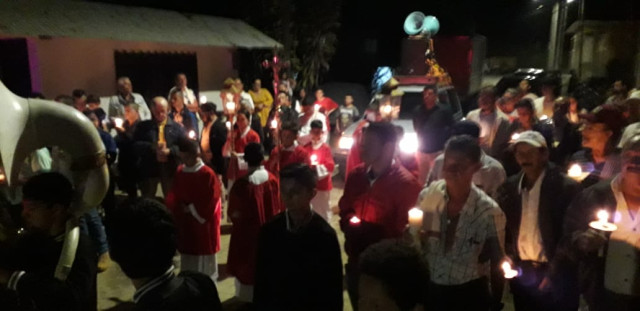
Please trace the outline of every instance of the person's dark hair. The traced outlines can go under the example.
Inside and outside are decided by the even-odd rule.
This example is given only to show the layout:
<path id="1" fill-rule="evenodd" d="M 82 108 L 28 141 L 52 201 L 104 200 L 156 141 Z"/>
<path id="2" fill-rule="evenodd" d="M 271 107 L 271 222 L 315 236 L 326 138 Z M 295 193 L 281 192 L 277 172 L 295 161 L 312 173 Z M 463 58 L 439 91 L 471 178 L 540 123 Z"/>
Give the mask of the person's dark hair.
<path id="1" fill-rule="evenodd" d="M 380 139 L 382 144 L 391 143 L 395 145 L 398 139 L 398 136 L 394 125 L 388 122 L 372 122 L 364 129 L 364 133 L 368 133 L 376 136 Z"/>
<path id="2" fill-rule="evenodd" d="M 238 111 L 238 114 L 243 114 L 247 119 L 249 122 L 251 119 L 251 115 L 250 111 L 244 108 L 243 108 Z"/>
<path id="3" fill-rule="evenodd" d="M 54 101 L 58 102 L 71 107 L 74 107 L 74 101 L 73 97 L 66 95 L 59 95 L 54 98 Z"/>
<path id="4" fill-rule="evenodd" d="M 196 154 L 196 156 L 199 152 L 199 146 L 197 142 L 191 139 L 181 136 L 178 140 L 177 144 L 180 152 L 184 152 L 190 154 Z"/>
<path id="5" fill-rule="evenodd" d="M 401 310 L 405 311 L 412 310 L 418 305 L 425 305 L 425 298 L 428 291 L 429 277 L 427 266 L 422 257 L 416 249 L 406 244 L 399 240 L 384 240 L 370 246 L 361 254 L 359 264 L 360 272 L 381 282 L 385 291 Z"/>
<path id="6" fill-rule="evenodd" d="M 211 102 L 207 102 L 199 106 L 203 113 L 204 112 L 208 114 L 212 114 L 216 112 L 217 108 L 215 104 Z"/>
<path id="7" fill-rule="evenodd" d="M 478 95 L 479 96 L 487 95 L 495 98 L 497 96 L 495 87 L 491 85 L 487 85 L 489 86 L 485 86 L 480 89 Z"/>
<path id="8" fill-rule="evenodd" d="M 186 78 L 186 74 L 183 72 L 179 72 L 175 74 L 174 79 L 175 80 L 177 80 L 180 75 L 185 75 Z"/>
<path id="9" fill-rule="evenodd" d="M 74 89 L 72 92 L 72 97 L 77 98 L 79 98 L 86 95 L 86 94 L 85 90 L 79 89 Z"/>
<path id="10" fill-rule="evenodd" d="M 91 94 L 87 96 L 86 103 L 88 104 L 92 103 L 96 103 L 100 104 L 100 98 L 98 96 Z"/>
<path id="11" fill-rule="evenodd" d="M 317 184 L 317 176 L 313 169 L 307 165 L 302 163 L 295 163 L 285 166 L 280 172 L 280 180 L 289 179 L 294 179 L 297 184 L 311 191 L 315 189 Z"/>
<path id="12" fill-rule="evenodd" d="M 534 113 L 535 111 L 533 100 L 532 100 L 529 98 L 523 98 L 516 103 L 515 108 L 515 109 L 520 108 L 525 108 Z"/>
<path id="13" fill-rule="evenodd" d="M 278 92 L 278 96 L 282 95 L 281 94 L 285 96 L 288 100 L 291 100 L 291 96 L 286 92 Z"/>
<path id="14" fill-rule="evenodd" d="M 244 150 L 244 159 L 248 164 L 248 166 L 253 167 L 260 166 L 264 159 L 264 149 L 261 143 L 249 143 Z"/>
<path id="15" fill-rule="evenodd" d="M 433 84 L 427 84 L 429 85 L 425 85 L 423 89 L 423 92 L 427 90 L 433 90 L 437 95 L 438 88 L 437 90 L 437 85 Z"/>
<path id="16" fill-rule="evenodd" d="M 22 190 L 24 200 L 29 200 L 42 202 L 50 206 L 54 204 L 58 204 L 68 208 L 72 201 L 74 192 L 72 184 L 66 177 L 59 173 L 55 172 L 46 172 L 32 177 L 23 185 Z"/>
<path id="17" fill-rule="evenodd" d="M 319 120 L 313 120 L 310 124 L 310 128 L 313 129 L 323 129 L 323 123 Z"/>
<path id="18" fill-rule="evenodd" d="M 172 259 L 175 254 L 177 242 L 175 227 L 172 217 L 164 205 L 157 201 L 145 198 L 125 201 L 112 211 L 106 221 L 105 227 L 110 249 L 110 255 L 120 266 L 122 270 L 131 279 L 143 278 L 153 278 L 164 274 L 172 265 Z"/>
<path id="19" fill-rule="evenodd" d="M 299 130 L 299 128 L 296 122 L 290 121 L 286 121 L 288 122 L 283 122 L 281 127 L 281 131 L 290 131 L 295 134 L 297 134 Z"/>
<path id="20" fill-rule="evenodd" d="M 467 135 L 476 139 L 478 139 L 480 135 L 480 129 L 476 122 L 465 120 L 463 121 L 459 121 L 454 124 L 451 128 L 451 136 L 463 135 Z"/>
<path id="21" fill-rule="evenodd" d="M 469 159 L 475 163 L 480 162 L 482 152 L 480 147 L 477 141 L 477 137 L 475 140 L 472 136 L 466 135 L 458 135 L 454 136 L 448 140 L 445 146 L 445 152 L 456 152 L 462 154 Z"/>
<path id="22" fill-rule="evenodd" d="M 81 112 L 90 120 L 92 121 L 96 120 L 100 120 L 99 119 L 94 111 L 87 109 Z"/>

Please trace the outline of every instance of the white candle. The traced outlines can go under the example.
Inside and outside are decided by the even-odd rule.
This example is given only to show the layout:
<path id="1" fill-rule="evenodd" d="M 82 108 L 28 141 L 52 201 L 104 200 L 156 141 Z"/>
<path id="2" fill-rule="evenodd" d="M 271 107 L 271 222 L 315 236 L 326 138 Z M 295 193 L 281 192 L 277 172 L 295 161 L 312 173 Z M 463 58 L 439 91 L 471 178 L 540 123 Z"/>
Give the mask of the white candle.
<path id="1" fill-rule="evenodd" d="M 352 216 L 354 217 L 351 217 L 349 221 L 350 223 L 350 224 L 354 225 L 358 225 L 362 222 L 361 221 L 357 216 Z"/>
<path id="2" fill-rule="evenodd" d="M 188 137 L 193 140 L 194 139 L 196 138 L 196 134 L 194 130 L 192 130 L 188 132 Z"/>
<path id="3" fill-rule="evenodd" d="M 313 165 L 317 165 L 318 163 L 318 156 L 316 154 L 312 154 L 310 157 L 311 163 Z"/>
<path id="4" fill-rule="evenodd" d="M 392 107 L 389 105 L 385 105 L 382 109 L 383 113 L 388 114 L 390 114 L 392 111 Z"/>
<path id="5" fill-rule="evenodd" d="M 225 123 L 227 128 L 230 129 L 231 129 L 231 122 L 230 121 L 226 121 L 226 123 Z"/>
<path id="6" fill-rule="evenodd" d="M 413 208 L 408 211 L 409 217 L 409 226 L 412 228 L 418 228 L 422 227 L 424 214 L 423 211 L 416 207 Z"/>
<path id="7" fill-rule="evenodd" d="M 511 137 L 511 138 L 513 141 L 517 140 L 520 136 L 520 134 L 518 133 L 514 133 Z"/>
<path id="8" fill-rule="evenodd" d="M 501 267 L 502 267 L 503 270 L 505 279 L 511 279 L 518 276 L 519 274 L 519 272 L 511 267 L 511 265 L 508 261 L 504 261 Z"/>
<path id="9" fill-rule="evenodd" d="M 207 97 L 205 95 L 201 95 L 203 96 L 200 96 L 200 104 L 203 104 L 207 102 Z"/>
<path id="10" fill-rule="evenodd" d="M 274 120 L 271 121 L 271 128 L 274 129 L 278 128 L 278 121 L 274 119 Z"/>
<path id="11" fill-rule="evenodd" d="M 596 215 L 597 220 L 589 223 L 589 226 L 594 229 L 602 231 L 609 232 L 616 231 L 618 226 L 608 221 L 609 217 L 609 213 L 605 210 L 604 209 L 597 212 Z"/>
<path id="12" fill-rule="evenodd" d="M 314 107 L 315 111 L 319 111 L 321 107 L 320 106 L 319 104 L 315 104 Z"/>
<path id="13" fill-rule="evenodd" d="M 568 171 L 568 176 L 572 178 L 577 178 L 581 176 L 582 174 L 582 170 L 580 165 L 578 164 L 573 164 Z"/>
<path id="14" fill-rule="evenodd" d="M 115 127 L 120 128 L 122 128 L 124 120 L 120 118 L 116 118 L 114 119 L 115 125 Z"/>
<path id="15" fill-rule="evenodd" d="M 231 101 L 226 103 L 226 109 L 230 112 L 235 112 L 236 105 L 235 102 Z"/>

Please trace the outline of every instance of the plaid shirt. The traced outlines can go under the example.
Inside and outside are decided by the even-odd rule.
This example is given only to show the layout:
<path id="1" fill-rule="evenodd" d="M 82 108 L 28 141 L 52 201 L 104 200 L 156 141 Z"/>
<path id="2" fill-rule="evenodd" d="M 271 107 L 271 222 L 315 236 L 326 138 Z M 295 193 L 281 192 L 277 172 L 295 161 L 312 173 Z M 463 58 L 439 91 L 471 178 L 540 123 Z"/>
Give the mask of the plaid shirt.
<path id="1" fill-rule="evenodd" d="M 459 285 L 489 275 L 489 260 L 500 260 L 504 257 L 503 252 L 506 219 L 504 214 L 495 201 L 478 188 L 472 185 L 470 194 L 460 214 L 453 243 L 448 251 L 445 246 L 447 227 L 446 209 L 448 200 L 445 181 L 441 180 L 433 183 L 422 191 L 417 202 L 424 213 L 423 229 L 428 233 L 422 244 L 422 250 L 428 262 L 432 282 L 441 285 Z"/>

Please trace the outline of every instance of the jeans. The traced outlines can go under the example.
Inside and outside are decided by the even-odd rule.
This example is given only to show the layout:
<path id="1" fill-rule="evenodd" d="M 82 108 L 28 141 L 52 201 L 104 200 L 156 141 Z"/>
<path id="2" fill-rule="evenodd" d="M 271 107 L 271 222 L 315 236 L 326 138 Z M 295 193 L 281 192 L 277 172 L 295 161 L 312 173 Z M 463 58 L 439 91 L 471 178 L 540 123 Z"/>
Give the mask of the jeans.
<path id="1" fill-rule="evenodd" d="M 99 255 L 101 255 L 108 252 L 108 246 L 107 239 L 104 227 L 100 216 L 96 208 L 91 208 L 84 216 L 80 218 L 80 222 L 79 226 L 82 233 L 88 235 L 91 239 Z"/>

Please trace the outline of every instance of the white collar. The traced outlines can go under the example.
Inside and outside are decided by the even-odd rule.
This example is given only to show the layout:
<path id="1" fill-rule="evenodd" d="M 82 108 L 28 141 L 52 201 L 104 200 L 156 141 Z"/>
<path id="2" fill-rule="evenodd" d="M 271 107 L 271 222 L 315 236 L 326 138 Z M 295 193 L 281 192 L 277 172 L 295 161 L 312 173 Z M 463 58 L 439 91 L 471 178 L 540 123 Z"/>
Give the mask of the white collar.
<path id="1" fill-rule="evenodd" d="M 325 143 L 321 140 L 320 140 L 316 143 L 315 144 L 312 140 L 311 143 L 311 145 L 313 150 L 317 150 Z"/>
<path id="2" fill-rule="evenodd" d="M 194 166 L 188 166 L 185 164 L 183 168 L 183 172 L 190 173 L 194 173 L 200 170 L 204 165 L 203 161 L 200 159 L 199 158 Z"/>
<path id="3" fill-rule="evenodd" d="M 164 274 L 148 282 L 144 285 L 135 291 L 133 298 L 134 302 L 138 303 L 142 297 L 150 291 L 163 284 L 171 280 L 175 277 L 174 271 L 175 267 L 172 265 Z"/>
<path id="4" fill-rule="evenodd" d="M 537 179 L 534 183 L 528 190 L 529 191 L 530 191 L 537 187 L 538 187 L 542 186 L 540 185 L 546 174 L 546 169 L 544 169 L 542 173 L 539 175 Z M 518 184 L 518 193 L 521 194 L 522 194 L 524 178 L 525 178 L 525 174 L 523 171 L 523 173 Z"/>
<path id="5" fill-rule="evenodd" d="M 297 139 L 296 141 L 295 139 L 293 145 L 289 147 L 283 148 L 283 151 L 294 151 L 295 149 L 298 145 Z"/>
<path id="6" fill-rule="evenodd" d="M 247 177 L 250 183 L 254 185 L 259 185 L 264 183 L 268 181 L 269 177 L 270 176 L 262 164 L 260 167 L 259 167 Z"/>
<path id="7" fill-rule="evenodd" d="M 243 138 L 250 132 L 251 128 L 252 127 L 248 126 L 247 127 L 243 132 L 240 137 Z"/>

